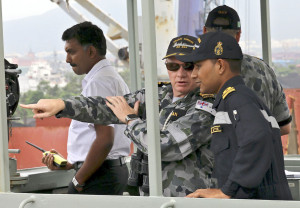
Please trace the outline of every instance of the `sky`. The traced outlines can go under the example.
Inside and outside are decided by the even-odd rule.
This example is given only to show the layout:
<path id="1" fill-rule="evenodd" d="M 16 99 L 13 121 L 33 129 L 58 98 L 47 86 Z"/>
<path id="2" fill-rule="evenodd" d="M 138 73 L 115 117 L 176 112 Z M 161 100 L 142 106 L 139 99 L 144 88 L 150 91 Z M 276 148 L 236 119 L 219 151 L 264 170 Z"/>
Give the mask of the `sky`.
<path id="1" fill-rule="evenodd" d="M 7 21 L 11 20 L 18 19 L 30 16 L 38 15 L 46 12 L 52 9 L 58 8 L 57 7 L 57 5 L 49 0 L 1 0 L 2 2 L 2 15 L 3 21 Z"/>
<path id="2" fill-rule="evenodd" d="M 271 28 L 272 48 L 282 49 L 283 47 L 286 51 L 287 48 L 300 47 L 300 27 L 297 27 L 300 16 L 299 7 L 300 9 L 300 0 L 269 0 L 270 4 L 270 14 Z M 251 43 L 246 48 L 246 50 L 250 50 L 259 48 L 261 44 L 260 12 L 260 0 L 220 0 L 221 3 L 224 3 L 232 7 L 237 10 L 241 18 L 242 32 L 241 46 L 247 42 Z M 58 7 L 57 5 L 49 0 L 2 0 L 3 21 L 7 21 L 41 14 Z M 100 5 L 108 13 L 115 11 L 117 7 L 124 9 L 123 5 L 126 6 L 125 0 L 90 0 Z M 116 4 L 118 2 L 118 7 L 112 6 L 112 3 Z M 73 0 L 69 0 L 71 4 L 75 2 Z M 120 2 L 124 4 L 120 6 Z"/>

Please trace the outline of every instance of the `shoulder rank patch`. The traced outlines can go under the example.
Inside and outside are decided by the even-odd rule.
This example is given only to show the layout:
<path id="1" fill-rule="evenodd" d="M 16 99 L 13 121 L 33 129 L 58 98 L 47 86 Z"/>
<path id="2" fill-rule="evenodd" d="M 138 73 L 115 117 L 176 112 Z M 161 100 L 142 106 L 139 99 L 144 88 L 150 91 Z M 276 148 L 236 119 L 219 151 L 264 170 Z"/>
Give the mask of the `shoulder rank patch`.
<path id="1" fill-rule="evenodd" d="M 200 96 L 204 98 L 214 98 L 214 94 L 207 94 L 199 93 Z"/>
<path id="2" fill-rule="evenodd" d="M 211 127 L 211 134 L 215 133 L 219 133 L 222 132 L 222 127 L 220 125 L 216 125 L 216 126 Z"/>
<path id="3" fill-rule="evenodd" d="M 236 91 L 234 87 L 230 87 L 226 88 L 223 92 L 222 97 L 224 100 L 227 96 L 229 94 L 235 91 Z"/>
<path id="4" fill-rule="evenodd" d="M 195 107 L 196 109 L 205 111 L 213 115 L 217 114 L 216 113 L 216 111 L 212 108 L 213 104 L 212 103 L 201 100 L 197 100 Z"/>

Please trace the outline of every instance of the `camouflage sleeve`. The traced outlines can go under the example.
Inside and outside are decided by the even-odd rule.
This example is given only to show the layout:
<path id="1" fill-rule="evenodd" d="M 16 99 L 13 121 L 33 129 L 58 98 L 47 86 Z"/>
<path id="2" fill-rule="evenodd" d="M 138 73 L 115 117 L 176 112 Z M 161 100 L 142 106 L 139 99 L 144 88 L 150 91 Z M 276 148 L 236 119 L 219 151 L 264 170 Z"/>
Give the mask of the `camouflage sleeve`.
<path id="1" fill-rule="evenodd" d="M 273 107 L 272 111 L 271 111 L 279 124 L 283 122 L 284 123 L 286 123 L 284 125 L 290 122 L 290 113 L 286 99 L 285 94 L 281 85 L 274 71 L 271 67 L 266 64 L 264 64 L 264 70 L 266 73 L 266 77 L 270 76 L 272 81 L 273 92 L 270 96 L 272 100 Z"/>
<path id="2" fill-rule="evenodd" d="M 281 85 L 277 78 L 275 73 L 273 69 L 261 59 L 245 54 L 244 56 L 242 64 L 242 69 L 241 74 L 247 86 L 254 91 L 267 106 L 270 110 L 276 119 L 278 123 L 285 122 L 289 123 L 290 119 L 290 114 L 288 106 L 286 100 L 285 94 Z"/>
<path id="3" fill-rule="evenodd" d="M 114 124 L 118 124 L 122 123 L 119 120 L 105 103 L 105 99 L 99 96 L 93 97 L 85 97 L 81 95 L 79 96 L 73 97 L 69 99 L 64 100 L 66 106 L 64 110 L 60 112 L 56 115 L 57 118 L 64 117 L 69 118 L 83 122 L 87 122 L 92 123 L 104 125 Z M 131 93 L 124 96 L 124 97 L 132 108 L 137 100 L 140 100 L 139 115 L 143 115 L 145 107 L 144 90 L 140 90 L 133 93 Z"/>
<path id="4" fill-rule="evenodd" d="M 213 117 L 211 114 L 201 110 L 196 110 L 193 105 L 193 109 L 190 109 L 186 114 L 175 121 L 170 122 L 165 130 L 160 130 L 160 138 L 162 157 L 162 161 L 176 161 L 181 160 L 190 154 L 198 149 L 204 145 L 206 149 L 211 139 L 210 128 L 213 121 Z M 148 154 L 148 150 L 147 141 L 149 139 L 147 136 L 147 128 L 145 120 L 138 119 L 130 123 L 126 128 L 125 133 L 137 146 L 143 153 Z M 162 124 L 159 128 L 162 129 Z"/>

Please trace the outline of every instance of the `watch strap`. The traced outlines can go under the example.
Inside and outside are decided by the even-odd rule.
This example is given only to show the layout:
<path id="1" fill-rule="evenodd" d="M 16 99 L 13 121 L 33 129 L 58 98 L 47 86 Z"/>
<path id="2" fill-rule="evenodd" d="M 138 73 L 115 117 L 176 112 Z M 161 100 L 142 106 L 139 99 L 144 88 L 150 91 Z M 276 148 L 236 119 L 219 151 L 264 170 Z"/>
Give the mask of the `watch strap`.
<path id="1" fill-rule="evenodd" d="M 75 175 L 72 180 L 73 185 L 76 187 L 83 187 L 86 185 L 84 184 L 79 184 L 79 183 L 75 177 Z"/>

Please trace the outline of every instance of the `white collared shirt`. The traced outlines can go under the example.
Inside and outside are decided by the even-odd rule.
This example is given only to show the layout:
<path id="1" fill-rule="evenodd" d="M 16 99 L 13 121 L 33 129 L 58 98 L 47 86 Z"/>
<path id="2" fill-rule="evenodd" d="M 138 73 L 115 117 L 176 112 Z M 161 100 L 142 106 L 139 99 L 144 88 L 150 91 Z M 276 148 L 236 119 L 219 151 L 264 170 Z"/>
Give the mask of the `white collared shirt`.
<path id="1" fill-rule="evenodd" d="M 103 97 L 112 96 L 121 96 L 126 94 L 130 92 L 127 85 L 121 77 L 111 65 L 107 59 L 103 59 L 96 64 L 94 66 L 82 81 L 82 96 L 99 96 Z M 72 164 L 79 161 L 84 161 L 90 148 L 96 137 L 96 133 L 94 128 L 94 124 L 81 122 L 72 119 L 69 129 L 67 148 L 68 156 L 68 161 Z M 114 143 L 112 148 L 110 152 L 107 157 L 107 159 L 115 159 L 121 156 L 128 156 L 130 149 L 130 145 L 131 141 L 124 135 L 125 125 L 109 125 L 114 127 Z"/>

